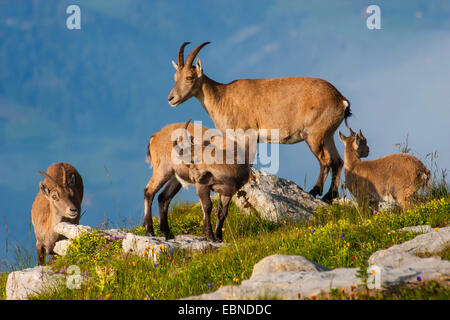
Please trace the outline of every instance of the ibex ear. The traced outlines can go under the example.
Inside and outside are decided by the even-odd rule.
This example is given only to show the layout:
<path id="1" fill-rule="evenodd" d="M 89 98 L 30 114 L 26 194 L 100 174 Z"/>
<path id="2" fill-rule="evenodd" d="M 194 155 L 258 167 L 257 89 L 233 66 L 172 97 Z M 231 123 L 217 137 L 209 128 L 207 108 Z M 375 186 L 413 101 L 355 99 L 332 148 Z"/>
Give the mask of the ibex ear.
<path id="1" fill-rule="evenodd" d="M 176 70 L 178 71 L 178 66 L 173 60 L 171 61 L 173 66 L 175 69 Z"/>
<path id="2" fill-rule="evenodd" d="M 47 199 L 50 199 L 50 191 L 46 185 L 42 182 L 39 183 L 40 189 L 44 195 Z"/>
<path id="3" fill-rule="evenodd" d="M 338 134 L 340 139 L 344 142 L 346 137 L 339 131 L 341 130 L 338 130 Z"/>
<path id="4" fill-rule="evenodd" d="M 355 141 L 357 146 L 359 147 L 359 145 L 361 141 L 361 137 L 358 132 L 355 137 Z"/>
<path id="5" fill-rule="evenodd" d="M 196 61 L 196 66 L 197 76 L 200 77 L 203 75 L 203 72 L 201 60 L 198 57 Z"/>
<path id="6" fill-rule="evenodd" d="M 75 174 L 72 174 L 72 175 L 68 183 L 68 185 L 71 189 L 72 188 L 75 186 Z"/>

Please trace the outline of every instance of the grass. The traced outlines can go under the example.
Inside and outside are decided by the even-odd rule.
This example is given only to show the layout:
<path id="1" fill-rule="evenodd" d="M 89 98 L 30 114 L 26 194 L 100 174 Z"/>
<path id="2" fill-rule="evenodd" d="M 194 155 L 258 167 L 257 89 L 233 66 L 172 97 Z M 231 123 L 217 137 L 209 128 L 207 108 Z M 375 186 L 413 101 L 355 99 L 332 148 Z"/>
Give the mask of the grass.
<path id="1" fill-rule="evenodd" d="M 214 291 L 224 285 L 235 285 L 250 277 L 255 264 L 265 257 L 274 254 L 301 255 L 328 268 L 349 267 L 359 267 L 363 276 L 368 265 L 368 259 L 373 252 L 414 238 L 417 234 L 410 232 L 393 232 L 403 227 L 428 224 L 434 227 L 449 226 L 450 196 L 444 179 L 435 185 L 429 194 L 419 196 L 413 208 L 402 212 L 372 211 L 368 206 L 357 208 L 347 205 L 335 204 L 317 209 L 312 220 L 302 223 L 274 223 L 261 219 L 257 212 L 245 215 L 232 202 L 224 227 L 224 241 L 227 245 L 217 250 L 176 252 L 172 257 L 162 253 L 157 264 L 146 259 L 121 253 L 121 240 L 109 241 L 95 233 L 82 236 L 74 241 L 65 256 L 54 259 L 48 266 L 58 273 L 67 273 L 69 266 L 76 265 L 85 279 L 80 289 L 69 289 L 64 285 L 36 296 L 32 299 L 175 299 Z M 448 299 L 448 289 L 430 281 L 414 287 L 408 286 L 392 288 L 388 291 L 369 291 L 345 293 L 335 290 L 326 298 L 333 299 Z M 169 215 L 169 224 L 173 235 L 186 234 L 202 235 L 202 211 L 199 204 L 179 202 L 172 206 Z M 7 270 L 12 271 L 33 265 L 30 253 L 18 247 L 15 254 L 15 260 Z M 0 300 L 5 298 L 5 290 L 8 273 L 0 273 Z M 142 226 L 136 226 L 127 231 L 142 235 L 146 232 Z M 449 247 L 436 255 L 449 260 Z M 215 225 L 218 203 L 214 202 L 212 221 Z M 155 232 L 159 231 L 159 220 L 154 218 Z"/>
<path id="2" fill-rule="evenodd" d="M 317 210 L 314 219 L 307 223 L 284 223 L 278 224 L 264 221 L 255 213 L 248 215 L 241 213 L 236 206 L 231 205 L 229 215 L 225 223 L 224 240 L 228 245 L 220 249 L 201 252 L 179 252 L 171 257 L 163 254 L 157 264 L 136 256 L 120 254 L 120 240 L 109 242 L 95 234 L 83 236 L 74 242 L 66 256 L 57 258 L 50 266 L 56 272 L 64 272 L 69 265 L 77 265 L 88 279 L 79 290 L 71 290 L 63 286 L 58 291 L 47 291 L 34 299 L 175 299 L 217 290 L 220 286 L 238 284 L 250 277 L 255 263 L 267 256 L 275 254 L 301 255 L 328 268 L 347 267 L 360 267 L 363 271 L 367 266 L 367 260 L 373 252 L 411 239 L 417 235 L 411 232 L 391 232 L 403 227 L 424 224 L 429 224 L 434 227 L 441 227 L 449 225 L 450 197 L 446 196 L 419 204 L 403 213 L 379 212 L 373 213 L 369 208 L 362 211 L 350 206 L 334 205 Z M 175 234 L 202 234 L 202 209 L 196 204 L 183 203 L 173 207 L 169 216 L 170 225 Z M 448 296 L 446 289 L 434 285 L 426 286 L 420 289 L 400 288 L 396 291 L 381 293 L 374 295 L 356 295 L 352 298 L 369 299 L 408 299 L 419 295 L 424 298 L 434 298 Z M 141 226 L 131 230 L 139 235 L 145 232 Z M 337 295 L 330 295 L 332 299 L 344 298 Z M 155 231 L 159 221 L 155 218 Z"/>
<path id="3" fill-rule="evenodd" d="M 8 273 L 0 273 L 0 300 L 5 300 L 6 298 L 6 286 L 8 275 Z"/>
<path id="4" fill-rule="evenodd" d="M 450 300 L 450 291 L 447 286 L 438 283 L 434 281 L 428 281 L 420 284 L 396 286 L 384 291 L 379 291 L 375 290 L 356 292 L 344 292 L 334 289 L 328 299 L 343 300 L 354 300 L 358 299 L 369 300 Z"/>

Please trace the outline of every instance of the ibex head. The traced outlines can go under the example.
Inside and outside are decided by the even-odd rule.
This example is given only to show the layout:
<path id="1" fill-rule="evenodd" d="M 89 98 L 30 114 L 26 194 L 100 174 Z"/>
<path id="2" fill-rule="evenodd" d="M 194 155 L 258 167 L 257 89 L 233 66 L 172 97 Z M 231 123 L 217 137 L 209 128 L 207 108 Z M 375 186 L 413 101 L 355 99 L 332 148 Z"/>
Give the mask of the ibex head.
<path id="1" fill-rule="evenodd" d="M 192 65 L 196 56 L 202 48 L 211 42 L 205 42 L 200 45 L 190 52 L 185 61 L 184 60 L 184 47 L 191 42 L 184 42 L 179 49 L 178 60 L 178 64 L 173 61 L 171 62 L 176 70 L 176 72 L 174 76 L 175 84 L 168 97 L 169 104 L 173 107 L 175 107 L 192 97 L 196 95 L 201 86 L 201 81 L 203 74 L 202 64 L 199 58 L 196 59 L 195 67 Z"/>
<path id="2" fill-rule="evenodd" d="M 368 156 L 369 154 L 369 148 L 367 144 L 367 140 L 363 135 L 362 131 L 360 129 L 358 133 L 355 133 L 349 126 L 350 135 L 349 137 L 345 137 L 340 131 L 339 129 L 338 133 L 339 137 L 343 141 L 346 148 L 353 148 L 356 152 L 358 158 L 364 158 Z"/>
<path id="3" fill-rule="evenodd" d="M 75 176 L 73 173 L 68 182 L 66 180 L 66 172 L 63 166 L 62 168 L 62 183 L 60 183 L 55 179 L 42 171 L 38 172 L 48 179 L 40 183 L 40 189 L 44 195 L 50 202 L 50 206 L 54 208 L 56 214 L 63 217 L 71 219 L 76 219 L 80 213 L 80 209 L 74 204 L 75 200 L 75 194 L 74 190 L 75 182 Z"/>

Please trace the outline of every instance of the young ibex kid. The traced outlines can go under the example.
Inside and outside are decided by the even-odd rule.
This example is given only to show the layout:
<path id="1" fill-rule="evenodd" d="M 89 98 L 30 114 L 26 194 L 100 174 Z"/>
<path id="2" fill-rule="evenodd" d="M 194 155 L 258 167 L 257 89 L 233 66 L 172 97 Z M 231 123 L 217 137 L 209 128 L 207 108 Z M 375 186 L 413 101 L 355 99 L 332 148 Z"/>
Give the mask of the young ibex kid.
<path id="1" fill-rule="evenodd" d="M 177 194 L 182 185 L 194 185 L 201 202 L 203 213 L 203 230 L 208 239 L 214 241 L 222 241 L 222 228 L 227 214 L 230 201 L 232 197 L 249 179 L 250 170 L 249 155 L 245 152 L 245 161 L 236 162 L 236 149 L 234 155 L 233 164 L 216 161 L 215 153 L 208 154 L 203 150 L 212 144 L 217 147 L 216 152 L 221 151 L 225 161 L 226 149 L 226 139 L 216 139 L 197 141 L 192 137 L 195 126 L 188 122 L 185 124 L 181 123 L 171 124 L 165 127 L 151 137 L 148 145 L 147 162 L 151 162 L 153 169 L 153 175 L 146 187 L 144 192 L 145 202 L 145 219 L 146 235 L 154 235 L 151 207 L 154 196 L 163 185 L 167 184 L 158 197 L 160 224 L 160 231 L 165 235 L 166 239 L 173 237 L 168 227 L 167 212 L 171 199 Z M 179 144 L 179 139 L 172 141 L 172 133 L 178 129 L 183 129 L 184 134 L 183 141 L 189 141 L 191 150 L 200 149 L 201 155 L 199 159 L 190 158 L 181 162 L 179 153 L 174 157 L 172 151 L 175 146 Z M 219 194 L 220 204 L 217 216 L 215 235 L 212 231 L 210 216 L 212 208 L 212 202 L 210 196 L 210 190 Z M 199 125 L 203 137 L 208 128 Z"/>
<path id="2" fill-rule="evenodd" d="M 345 174 L 345 186 L 357 199 L 361 204 L 367 197 L 370 204 L 376 206 L 382 201 L 389 201 L 393 200 L 403 209 L 409 207 L 410 201 L 413 194 L 422 187 L 427 186 L 430 175 L 430 171 L 415 157 L 411 155 L 403 153 L 399 154 L 391 154 L 378 159 L 367 161 L 362 161 L 361 158 L 367 157 L 369 153 L 369 148 L 367 142 L 360 129 L 357 134 L 349 128 L 351 135 L 347 138 L 338 130 L 339 138 L 345 143 L 345 160 L 344 164 Z"/>
<path id="3" fill-rule="evenodd" d="M 46 173 L 39 171 L 44 177 L 44 181 L 40 182 L 40 189 L 34 201 L 31 211 L 31 216 L 36 238 L 36 248 L 39 266 L 45 263 L 46 255 L 53 254 L 53 249 L 57 241 L 63 238 L 62 236 L 53 231 L 54 226 L 63 221 L 78 224 L 80 218 L 81 204 L 83 196 L 83 182 L 81 177 L 77 170 L 70 164 L 61 162 L 52 164 L 48 169 Z"/>

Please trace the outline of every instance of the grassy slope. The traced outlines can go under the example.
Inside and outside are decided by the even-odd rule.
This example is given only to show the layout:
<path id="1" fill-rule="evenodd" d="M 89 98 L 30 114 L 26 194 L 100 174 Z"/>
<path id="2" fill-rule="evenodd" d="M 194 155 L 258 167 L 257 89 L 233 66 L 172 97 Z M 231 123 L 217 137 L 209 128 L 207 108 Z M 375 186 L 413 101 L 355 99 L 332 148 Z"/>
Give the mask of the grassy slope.
<path id="1" fill-rule="evenodd" d="M 36 299 L 174 299 L 214 291 L 223 285 L 236 284 L 250 277 L 254 264 L 266 256 L 278 253 L 282 254 L 301 255 L 330 268 L 345 267 L 360 267 L 365 270 L 368 257 L 375 251 L 413 238 L 415 234 L 411 232 L 401 233 L 392 231 L 405 226 L 429 224 L 435 227 L 441 227 L 449 224 L 450 196 L 429 201 L 403 213 L 375 212 L 368 209 L 362 211 L 349 206 L 335 205 L 318 210 L 313 221 L 300 224 L 285 223 L 277 224 L 261 220 L 257 214 L 247 215 L 240 213 L 237 207 L 231 206 L 228 218 L 225 223 L 224 240 L 229 245 L 216 251 L 179 253 L 172 257 L 163 255 L 157 265 L 143 258 L 119 255 L 121 241 L 107 242 L 101 237 L 94 235 L 84 236 L 74 243 L 66 256 L 58 258 L 50 267 L 59 273 L 70 265 L 76 265 L 92 279 L 81 286 L 80 290 L 71 290 L 63 287 L 57 291 L 50 291 L 40 295 Z M 385 293 L 372 295 L 335 292 L 331 297 L 335 299 L 360 298 L 389 298 L 396 299 L 415 298 L 449 298 L 448 290 L 432 283 L 414 288 L 398 288 Z M 195 204 L 177 204 L 171 211 L 169 217 L 172 230 L 175 234 L 187 233 L 194 234 L 202 234 L 202 215 L 200 207 Z M 131 230 L 136 233 L 143 233 L 142 226 Z M 3 279 L 0 275 L 0 286 L 4 287 Z M 156 231 L 159 223 L 155 218 Z M 445 252 L 442 256 L 448 258 Z"/>

